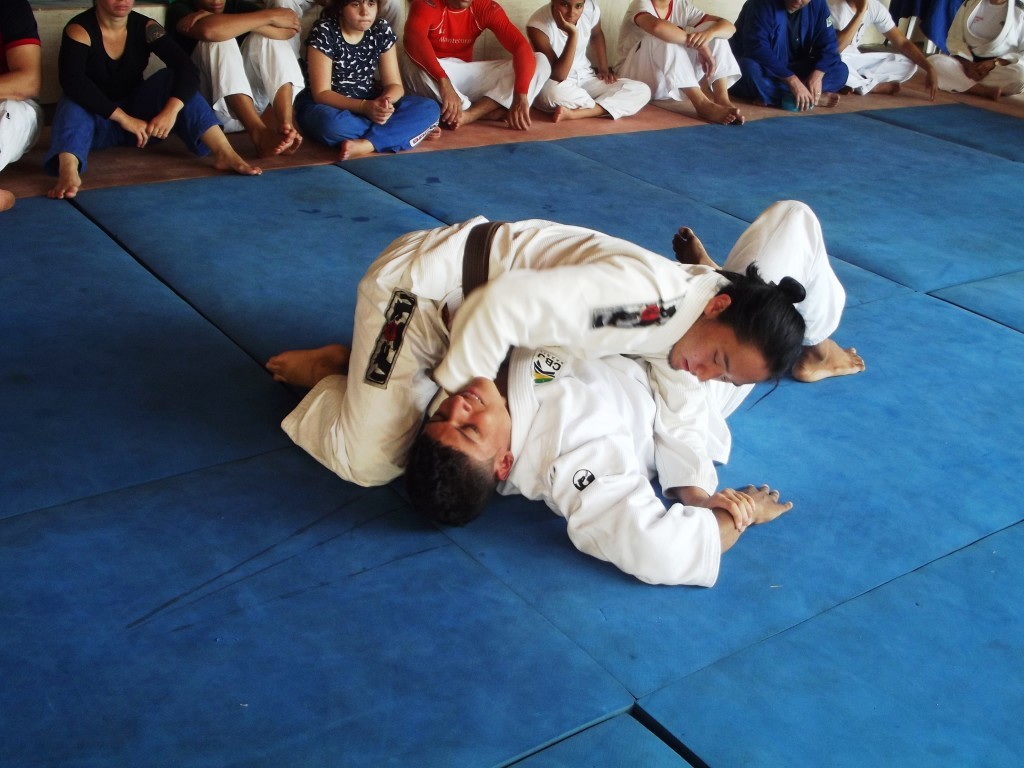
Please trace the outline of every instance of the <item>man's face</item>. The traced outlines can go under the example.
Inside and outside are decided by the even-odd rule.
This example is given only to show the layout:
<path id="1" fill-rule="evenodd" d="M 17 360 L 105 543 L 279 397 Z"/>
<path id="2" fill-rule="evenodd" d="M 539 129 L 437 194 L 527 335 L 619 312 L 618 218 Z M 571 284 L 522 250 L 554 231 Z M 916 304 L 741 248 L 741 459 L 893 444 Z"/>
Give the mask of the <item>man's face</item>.
<path id="1" fill-rule="evenodd" d="M 430 438 L 462 453 L 477 461 L 486 462 L 494 461 L 496 474 L 509 452 L 511 436 L 511 419 L 506 402 L 492 380 L 477 377 L 467 386 L 441 403 L 437 410 L 427 421 L 423 430 Z"/>
<path id="2" fill-rule="evenodd" d="M 784 0 L 785 7 L 788 13 L 792 14 L 809 4 L 811 0 Z"/>
<path id="3" fill-rule="evenodd" d="M 216 14 L 222 13 L 225 5 L 225 0 L 195 0 L 195 6 L 201 10 Z"/>
<path id="4" fill-rule="evenodd" d="M 445 4 L 450 8 L 454 10 L 462 10 L 468 8 L 472 4 L 473 0 L 444 0 Z"/>
<path id="5" fill-rule="evenodd" d="M 753 345 L 739 342 L 733 329 L 716 319 L 718 315 L 730 302 L 728 296 L 718 295 L 709 302 L 700 318 L 673 346 L 669 355 L 669 364 L 673 369 L 687 371 L 702 381 L 717 380 L 739 385 L 759 382 L 768 379 L 770 374 L 768 365 L 761 351 Z"/>

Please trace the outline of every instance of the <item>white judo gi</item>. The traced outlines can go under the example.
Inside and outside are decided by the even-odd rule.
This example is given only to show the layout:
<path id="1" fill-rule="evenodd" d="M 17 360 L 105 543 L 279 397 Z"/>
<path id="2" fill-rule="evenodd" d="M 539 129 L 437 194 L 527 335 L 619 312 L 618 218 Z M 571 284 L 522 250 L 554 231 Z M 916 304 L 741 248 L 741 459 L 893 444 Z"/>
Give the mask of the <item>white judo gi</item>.
<path id="1" fill-rule="evenodd" d="M 662 487 L 696 486 L 712 494 L 718 485 L 715 463 L 727 462 L 732 440 L 724 421 L 751 391 L 753 385 L 736 386 L 716 381 L 712 387 L 702 386 L 693 375 L 668 367 L 667 352 L 689 327 L 720 285 L 704 267 L 685 266 L 680 270 L 663 270 L 659 256 L 648 272 L 618 256 L 547 270 L 542 278 L 521 269 L 496 276 L 472 293 L 455 318 L 447 354 L 434 372 L 434 379 L 448 392 L 456 391 L 476 375 L 493 379 L 510 348 L 542 348 L 568 356 L 593 358 L 611 354 L 630 354 L 646 360 L 656 406 L 656 464 Z M 797 201 L 779 201 L 768 208 L 740 236 L 722 267 L 741 274 L 753 262 L 767 281 L 777 282 L 788 275 L 806 287 L 806 299 L 795 306 L 806 322 L 804 346 L 812 346 L 826 340 L 838 328 L 845 302 L 845 292 L 829 262 L 819 221 L 809 207 Z M 624 313 L 655 304 L 649 297 L 660 288 L 662 314 L 678 306 L 680 310 L 663 325 L 646 328 L 595 324 L 594 320 L 609 305 Z M 710 396 L 714 401 L 709 408 L 704 399 Z"/>
<path id="2" fill-rule="evenodd" d="M 580 551 L 606 561 L 645 582 L 656 584 L 682 584 L 711 587 L 718 577 L 722 542 L 717 521 L 710 509 L 674 503 L 666 505 L 650 483 L 657 473 L 655 455 L 656 403 L 643 362 L 617 355 L 590 361 L 564 357 L 542 350 L 516 350 L 511 357 L 508 373 L 508 404 L 512 419 L 511 449 L 515 459 L 508 477 L 497 489 L 504 495 L 520 494 L 532 500 L 541 500 L 566 521 L 568 537 Z M 705 387 L 733 388 L 719 381 L 697 386 L 699 407 L 709 407 L 700 390 Z"/>
<path id="3" fill-rule="evenodd" d="M 571 109 L 587 109 L 600 105 L 612 119 L 633 115 L 650 101 L 651 90 L 645 83 L 623 77 L 611 83 L 602 81 L 597 75 L 587 55 L 592 31 L 600 20 L 600 10 L 594 0 L 586 0 L 583 12 L 577 23 L 575 55 L 569 75 L 561 83 L 549 78 L 533 104 L 542 111 L 553 112 L 559 105 Z M 556 56 L 561 56 L 568 38 L 555 21 L 550 4 L 546 4 L 533 13 L 527 23 L 527 27 L 536 29 L 546 35 Z"/>
<path id="4" fill-rule="evenodd" d="M 861 95 L 868 93 L 877 85 L 891 82 L 904 83 L 916 73 L 917 65 L 901 53 L 871 52 L 863 53 L 858 50 L 866 30 L 872 25 L 882 36 L 896 27 L 887 8 L 877 0 L 868 0 L 868 6 L 862 23 L 855 33 L 850 43 L 840 54 L 842 61 L 848 65 L 849 73 L 846 85 Z M 835 30 L 845 29 L 855 15 L 854 9 L 844 0 L 827 0 Z"/>
<path id="5" fill-rule="evenodd" d="M 664 41 L 644 31 L 634 21 L 637 15 L 645 12 L 660 18 L 651 0 L 633 0 L 624 16 L 619 33 L 617 74 L 644 82 L 650 87 L 653 100 L 687 101 L 687 97 L 680 91 L 684 88 L 698 87 L 705 75 L 695 49 Z M 724 78 L 728 87 L 740 80 L 741 70 L 727 39 L 716 38 L 708 44 L 715 61 L 714 70 L 706 75 L 709 84 Z M 672 5 L 667 21 L 689 32 L 704 28 L 714 22 L 704 22 L 705 13 L 686 0 L 680 0 Z"/>
<path id="6" fill-rule="evenodd" d="M 494 376 L 511 345 L 532 348 L 565 345 L 594 357 L 628 351 L 646 359 L 654 405 L 655 465 L 663 487 L 697 486 L 712 494 L 718 483 L 714 462 L 727 461 L 732 441 L 724 420 L 751 389 L 718 382 L 703 388 L 693 375 L 668 368 L 667 354 L 726 280 L 711 269 L 679 265 L 626 241 L 581 228 L 539 220 L 506 223 L 499 228 L 489 254 L 490 282 L 478 288 L 462 308 L 462 259 L 467 233 L 484 219 L 408 234 L 395 241 L 375 260 L 359 284 L 349 376 L 328 376 L 318 383 L 281 424 L 292 440 L 338 476 L 361 485 L 381 485 L 398 476 L 439 383 L 453 391 L 474 376 Z M 829 266 L 817 220 L 806 205 L 789 201 L 772 205 L 738 240 L 725 266 L 739 270 L 752 261 L 777 280 L 788 273 L 805 284 L 809 297 L 797 307 L 807 320 L 809 345 L 826 339 L 838 325 L 844 301 L 843 289 Z M 455 313 L 456 321 L 451 331 L 445 319 Z M 448 351 L 446 361 L 430 375 Z"/>
<path id="7" fill-rule="evenodd" d="M 492 330 L 487 317 L 460 335 L 471 349 L 481 334 L 489 339 L 481 371 L 474 370 L 478 361 L 460 351 L 452 362 L 437 371 L 437 381 L 454 389 L 475 375 L 494 375 L 512 343 L 531 348 L 565 343 L 592 356 L 627 352 L 642 355 L 652 352 L 660 364 L 658 382 L 664 376 L 662 417 L 666 422 L 665 433 L 671 435 L 677 396 L 680 373 L 669 370 L 666 359 L 669 349 L 693 323 L 726 280 L 709 268 L 680 265 L 631 243 L 586 229 L 534 219 L 500 225 L 489 252 L 489 282 L 476 290 L 469 301 L 500 295 L 506 290 L 531 298 L 512 328 Z M 452 316 L 461 303 L 463 249 L 470 227 L 485 220 L 478 218 L 463 223 L 404 235 L 389 246 L 370 267 L 358 289 L 349 377 L 331 375 L 319 383 L 284 421 L 282 426 L 295 442 L 342 478 L 364 485 L 382 485 L 401 474 L 408 450 L 420 427 L 423 414 L 439 387 L 429 375 L 448 350 L 450 333 L 443 316 Z M 693 468 L 682 474 L 668 467 L 659 471 L 676 485 L 692 478 Z M 708 460 L 696 471 L 705 483 L 714 481 L 714 468 Z M 502 306 L 501 317 L 513 308 Z M 467 367 L 474 372 L 461 379 Z M 545 270 L 540 280 L 534 270 Z"/>
<path id="8" fill-rule="evenodd" d="M 981 59 L 997 58 L 1007 62 L 996 66 L 979 83 L 1002 88 L 1003 95 L 1024 94 L 1024 1 L 1010 0 L 1003 5 L 991 5 L 985 0 L 967 0 L 957 13 L 950 27 L 947 39 L 949 55 L 935 54 L 929 58 L 938 76 L 938 88 L 953 92 L 967 91 L 979 82 L 968 77 L 954 55 L 970 61 Z M 990 16 L 988 25 L 981 20 L 984 15 Z M 990 30 L 980 36 L 977 31 L 982 29 Z"/>

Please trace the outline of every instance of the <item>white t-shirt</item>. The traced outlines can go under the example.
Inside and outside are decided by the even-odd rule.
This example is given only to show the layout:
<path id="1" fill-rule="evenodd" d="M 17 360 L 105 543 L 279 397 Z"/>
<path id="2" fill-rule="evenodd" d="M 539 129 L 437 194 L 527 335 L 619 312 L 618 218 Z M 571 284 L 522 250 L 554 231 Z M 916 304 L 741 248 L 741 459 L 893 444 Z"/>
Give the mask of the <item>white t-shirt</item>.
<path id="1" fill-rule="evenodd" d="M 583 12 L 576 25 L 577 31 L 576 49 L 571 71 L 575 75 L 589 74 L 592 70 L 587 54 L 591 33 L 600 20 L 600 11 L 594 0 L 586 0 Z M 537 29 L 546 35 L 556 56 L 560 56 L 569 38 L 558 26 L 549 3 L 534 11 L 526 26 Z"/>
<path id="2" fill-rule="evenodd" d="M 856 32 L 847 50 L 856 52 L 868 27 L 873 26 L 879 33 L 884 35 L 896 26 L 891 17 L 887 8 L 878 0 L 868 0 L 868 6 L 862 23 Z M 846 28 L 855 15 L 855 10 L 844 0 L 827 0 L 834 26 L 837 32 Z"/>

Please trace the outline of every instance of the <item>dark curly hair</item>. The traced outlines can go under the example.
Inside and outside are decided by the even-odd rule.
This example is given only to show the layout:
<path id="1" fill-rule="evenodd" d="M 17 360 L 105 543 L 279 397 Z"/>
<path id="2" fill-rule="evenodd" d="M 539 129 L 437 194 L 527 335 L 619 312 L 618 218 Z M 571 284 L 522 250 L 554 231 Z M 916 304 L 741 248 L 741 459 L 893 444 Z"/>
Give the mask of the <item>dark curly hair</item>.
<path id="1" fill-rule="evenodd" d="M 422 431 L 412 446 L 405 471 L 405 484 L 412 505 L 422 515 L 433 522 L 446 525 L 463 526 L 480 515 L 495 492 L 497 481 L 491 463 L 473 460 L 465 454 L 434 440 Z"/>

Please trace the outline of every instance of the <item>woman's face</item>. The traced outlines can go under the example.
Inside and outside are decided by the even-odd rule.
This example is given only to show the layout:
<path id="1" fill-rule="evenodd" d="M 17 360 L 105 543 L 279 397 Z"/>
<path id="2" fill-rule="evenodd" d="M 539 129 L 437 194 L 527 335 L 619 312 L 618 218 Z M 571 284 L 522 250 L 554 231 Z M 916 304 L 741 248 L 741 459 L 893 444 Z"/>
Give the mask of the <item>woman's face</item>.
<path id="1" fill-rule="evenodd" d="M 95 7 L 105 14 L 120 18 L 125 17 L 133 10 L 134 0 L 94 0 Z"/>

